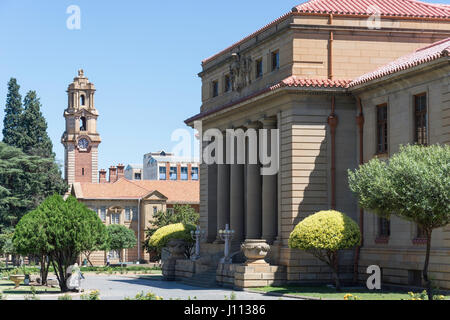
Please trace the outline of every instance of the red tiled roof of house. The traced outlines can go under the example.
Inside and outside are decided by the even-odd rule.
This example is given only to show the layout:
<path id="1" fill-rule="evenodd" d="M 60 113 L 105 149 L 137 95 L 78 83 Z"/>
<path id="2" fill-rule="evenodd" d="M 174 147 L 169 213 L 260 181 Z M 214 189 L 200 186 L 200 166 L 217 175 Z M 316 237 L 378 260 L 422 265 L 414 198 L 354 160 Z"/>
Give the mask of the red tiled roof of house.
<path id="1" fill-rule="evenodd" d="M 297 12 L 308 13 L 319 13 L 341 15 L 370 15 L 379 12 L 381 16 L 400 17 L 440 18 L 450 18 L 450 9 L 447 5 L 431 4 L 414 0 L 333 0 L 312 0 L 299 5 L 294 8 Z"/>
<path id="2" fill-rule="evenodd" d="M 209 115 L 228 108 L 264 94 L 284 87 L 323 88 L 347 88 L 351 80 L 347 80 L 313 79 L 308 79 L 295 76 L 289 76 L 289 77 L 281 81 L 276 84 L 263 89 L 252 94 L 239 99 L 218 107 L 198 114 L 184 121 L 188 124 L 194 121 L 202 118 Z"/>
<path id="3" fill-rule="evenodd" d="M 140 199 L 154 191 L 157 191 L 168 198 L 167 203 L 199 203 L 199 181 L 165 181 L 151 180 L 133 181 L 123 178 L 113 183 L 74 183 L 74 191 L 77 198 L 86 199 Z"/>
<path id="4" fill-rule="evenodd" d="M 349 87 L 353 87 L 357 85 L 389 75 L 400 71 L 405 70 L 430 61 L 435 60 L 443 56 L 448 56 L 450 53 L 450 38 L 448 38 L 419 49 L 412 53 L 401 57 L 369 73 L 363 75 L 355 79 L 350 83 Z"/>

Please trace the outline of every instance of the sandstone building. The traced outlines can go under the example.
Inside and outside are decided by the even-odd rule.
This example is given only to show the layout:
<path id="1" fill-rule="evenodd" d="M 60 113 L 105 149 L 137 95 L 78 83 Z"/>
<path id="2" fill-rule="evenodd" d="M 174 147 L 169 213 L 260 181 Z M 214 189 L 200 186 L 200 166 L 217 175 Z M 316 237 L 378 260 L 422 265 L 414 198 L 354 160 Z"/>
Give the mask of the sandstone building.
<path id="1" fill-rule="evenodd" d="M 218 281 L 241 287 L 258 286 L 282 282 L 286 283 L 320 281 L 332 278 L 328 268 L 308 254 L 288 248 L 288 238 L 295 225 L 305 217 L 323 209 L 336 209 L 347 214 L 359 223 L 364 239 L 361 250 L 345 252 L 339 256 L 346 279 L 366 279 L 365 268 L 375 263 L 381 267 L 384 283 L 419 285 L 425 250 L 421 230 L 411 223 L 396 218 L 386 221 L 358 208 L 357 201 L 348 188 L 347 171 L 375 157 L 387 159 L 398 150 L 401 144 L 414 143 L 425 144 L 450 143 L 450 68 L 448 55 L 450 48 L 450 7 L 411 0 L 371 1 L 369 7 L 367 1 L 311 0 L 295 7 L 289 12 L 250 35 L 202 62 L 202 104 L 199 113 L 185 122 L 194 128 L 196 121 L 201 121 L 203 132 L 209 129 L 279 129 L 279 170 L 276 176 L 260 176 L 258 164 L 200 164 L 200 204 L 201 226 L 208 234 L 202 249 L 203 259 L 193 265 L 183 260 L 177 266 L 179 277 L 192 277 L 201 270 L 217 270 Z M 221 266 L 218 259 L 223 246 L 217 232 L 228 224 L 235 230 L 234 251 L 247 240 L 261 240 L 271 245 L 267 260 L 272 266 L 261 271 L 237 264 Z M 450 226 L 435 231 L 433 238 L 430 271 L 439 288 L 450 288 Z M 202 147 L 206 148 L 209 142 L 202 140 Z"/>
<path id="2" fill-rule="evenodd" d="M 126 262 L 148 261 L 150 256 L 143 248 L 142 243 L 145 239 L 145 230 L 150 227 L 154 213 L 159 211 L 174 210 L 174 205 L 191 205 L 198 213 L 199 209 L 199 181 L 194 179 L 178 181 L 146 181 L 138 179 L 125 179 L 125 167 L 122 163 L 109 168 L 109 177 L 104 169 L 98 171 L 98 147 L 101 140 L 96 128 L 97 121 L 99 114 L 95 107 L 94 100 L 95 87 L 84 75 L 83 70 L 79 70 L 78 75 L 68 89 L 68 107 L 63 114 L 66 120 L 66 129 L 62 137 L 61 141 L 65 148 L 65 178 L 69 185 L 71 194 L 99 215 L 100 219 L 107 225 L 112 224 L 121 224 L 133 230 L 138 240 L 135 248 L 124 250 L 120 252 L 110 252 L 111 263 L 119 262 L 119 256 Z M 92 263 L 96 265 L 105 265 L 108 252 L 94 252 L 91 256 Z"/>

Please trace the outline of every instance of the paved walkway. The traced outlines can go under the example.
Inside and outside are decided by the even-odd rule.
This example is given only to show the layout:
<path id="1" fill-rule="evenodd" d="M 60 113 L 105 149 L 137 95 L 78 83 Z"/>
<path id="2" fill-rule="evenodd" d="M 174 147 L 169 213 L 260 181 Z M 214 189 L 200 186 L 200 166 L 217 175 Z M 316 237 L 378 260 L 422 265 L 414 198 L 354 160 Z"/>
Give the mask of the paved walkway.
<path id="1" fill-rule="evenodd" d="M 100 298 L 103 300 L 122 300 L 126 297 L 133 297 L 137 294 L 143 291 L 144 293 L 151 292 L 159 296 L 163 297 L 164 300 L 177 299 L 185 300 L 197 298 L 197 300 L 225 300 L 225 295 L 229 298 L 232 292 L 236 293 L 236 300 L 279 300 L 280 297 L 264 295 L 262 294 L 243 291 L 234 291 L 232 289 L 220 288 L 203 288 L 186 285 L 179 282 L 170 282 L 160 280 L 161 276 L 152 277 L 153 280 L 148 279 L 122 275 L 85 275 L 85 280 L 82 281 L 82 288 L 86 290 L 92 290 L 96 289 L 100 291 Z M 57 300 L 57 295 L 39 295 L 40 300 Z M 8 300 L 18 299 L 22 300 L 24 297 L 9 295 Z M 79 295 L 74 295 L 72 300 L 80 300 Z M 285 297 L 282 300 L 299 300 Z"/>

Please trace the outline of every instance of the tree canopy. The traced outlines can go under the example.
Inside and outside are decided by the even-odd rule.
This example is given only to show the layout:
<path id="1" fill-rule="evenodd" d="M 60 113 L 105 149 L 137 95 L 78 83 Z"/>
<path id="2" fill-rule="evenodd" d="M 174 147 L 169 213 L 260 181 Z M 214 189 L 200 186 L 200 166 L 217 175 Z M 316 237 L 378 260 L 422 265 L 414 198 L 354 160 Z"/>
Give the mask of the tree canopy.
<path id="1" fill-rule="evenodd" d="M 3 142 L 9 145 L 19 147 L 22 142 L 22 138 L 23 132 L 21 122 L 21 118 L 23 110 L 21 98 L 19 91 L 20 87 L 17 82 L 16 78 L 11 78 L 8 83 L 8 91 L 6 100 L 5 113 L 3 124 Z"/>
<path id="2" fill-rule="evenodd" d="M 363 208 L 381 216 L 388 217 L 392 214 L 413 222 L 422 227 L 427 237 L 427 248 L 423 273 L 423 277 L 427 285 L 428 297 L 432 299 L 431 283 L 428 278 L 428 267 L 431 243 L 431 236 L 434 229 L 446 226 L 450 223 L 450 145 L 435 145 L 430 146 L 410 145 L 400 147 L 400 151 L 394 155 L 386 162 L 375 158 L 354 171 L 349 170 L 349 187 L 358 197 L 359 205 Z"/>
<path id="3" fill-rule="evenodd" d="M 106 227 L 106 231 L 107 235 L 106 240 L 104 247 L 105 250 L 115 250 L 119 251 L 125 249 L 133 248 L 137 245 L 137 241 L 134 230 L 128 228 L 123 225 L 113 224 Z"/>
<path id="4" fill-rule="evenodd" d="M 66 283 L 66 274 L 67 268 L 75 262 L 80 253 L 105 241 L 105 227 L 96 213 L 89 209 L 82 203 L 78 202 L 76 198 L 70 196 L 65 200 L 59 195 L 55 194 L 47 198 L 39 205 L 37 209 L 24 216 L 17 226 L 18 229 L 14 236 L 14 242 L 23 254 L 35 254 L 39 252 L 48 256 L 57 276 L 60 287 L 63 292 L 68 290 Z M 28 237 L 33 237 L 31 233 L 33 229 L 37 231 L 34 237 L 35 243 L 34 245 Z"/>

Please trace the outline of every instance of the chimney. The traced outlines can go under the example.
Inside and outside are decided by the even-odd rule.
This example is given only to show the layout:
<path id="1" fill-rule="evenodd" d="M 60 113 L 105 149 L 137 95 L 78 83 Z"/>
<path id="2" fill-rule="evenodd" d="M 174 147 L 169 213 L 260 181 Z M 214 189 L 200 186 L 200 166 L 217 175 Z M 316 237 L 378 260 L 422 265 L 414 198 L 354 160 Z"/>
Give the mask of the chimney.
<path id="1" fill-rule="evenodd" d="M 117 179 L 117 168 L 115 166 L 111 166 L 109 169 L 109 182 L 112 183 L 116 181 Z"/>
<path id="2" fill-rule="evenodd" d="M 124 177 L 124 170 L 125 166 L 123 164 L 119 163 L 117 166 L 117 180 L 118 180 Z"/>
<path id="3" fill-rule="evenodd" d="M 107 183 L 106 175 L 107 171 L 105 169 L 101 169 L 99 172 L 99 183 Z"/>

